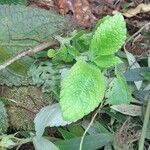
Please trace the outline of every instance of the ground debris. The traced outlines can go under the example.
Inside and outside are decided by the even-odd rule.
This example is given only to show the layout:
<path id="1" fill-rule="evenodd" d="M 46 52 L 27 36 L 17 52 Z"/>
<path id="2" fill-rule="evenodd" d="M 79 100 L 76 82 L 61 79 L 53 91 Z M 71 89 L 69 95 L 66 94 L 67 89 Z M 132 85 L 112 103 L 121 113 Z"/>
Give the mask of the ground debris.
<path id="1" fill-rule="evenodd" d="M 90 2 L 89 4 L 88 0 L 58 0 L 57 3 L 60 13 L 64 15 L 68 14 L 72 16 L 73 20 L 78 24 L 84 27 L 88 27 L 96 21 L 96 17 L 92 14 L 92 9 L 91 11 Z"/>

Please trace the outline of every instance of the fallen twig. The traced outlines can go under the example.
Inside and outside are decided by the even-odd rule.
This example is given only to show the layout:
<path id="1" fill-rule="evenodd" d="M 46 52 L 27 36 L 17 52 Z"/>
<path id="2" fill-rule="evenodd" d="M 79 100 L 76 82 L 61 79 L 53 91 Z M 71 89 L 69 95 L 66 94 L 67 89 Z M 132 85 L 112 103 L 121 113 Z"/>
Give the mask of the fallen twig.
<path id="1" fill-rule="evenodd" d="M 23 51 L 19 53 L 15 56 L 11 58 L 2 64 L 0 66 L 0 70 L 4 69 L 13 63 L 22 58 L 28 55 L 31 55 L 38 52 L 43 50 L 51 46 L 56 45 L 56 41 L 52 40 L 54 41 L 52 41 L 41 43 L 40 45 L 33 47 L 35 48 L 30 48 L 26 50 L 23 50 Z"/>

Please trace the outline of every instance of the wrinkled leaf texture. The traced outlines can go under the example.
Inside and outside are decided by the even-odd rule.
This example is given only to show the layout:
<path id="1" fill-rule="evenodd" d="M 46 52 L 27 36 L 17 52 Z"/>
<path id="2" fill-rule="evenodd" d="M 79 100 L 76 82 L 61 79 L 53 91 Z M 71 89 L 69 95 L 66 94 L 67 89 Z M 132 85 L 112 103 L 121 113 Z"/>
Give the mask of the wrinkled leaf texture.
<path id="1" fill-rule="evenodd" d="M 60 16 L 50 11 L 48 11 L 41 9 L 28 7 L 21 5 L 0 5 L 0 58 L 0 62 L 1 64 L 8 60 L 9 58 L 14 56 L 17 53 L 25 49 L 33 47 L 40 44 L 40 42 L 51 40 L 51 37 L 58 34 L 64 32 L 61 30 L 66 29 L 68 29 L 69 24 L 67 20 Z M 30 66 L 34 59 L 30 57 L 26 57 L 12 64 L 9 68 L 12 71 L 18 74 L 25 76 L 29 66 Z"/>
<path id="2" fill-rule="evenodd" d="M 126 38 L 126 31 L 125 22 L 123 16 L 119 13 L 112 17 L 108 17 L 108 16 L 102 19 L 102 21 L 97 25 L 99 25 L 96 30 L 93 36 L 90 47 L 91 59 L 93 60 L 97 57 L 103 55 L 109 55 L 113 54 L 119 50 L 124 43 Z"/>
<path id="3" fill-rule="evenodd" d="M 71 69 L 64 79 L 62 83 L 62 86 L 60 96 L 60 103 L 63 114 L 64 119 L 68 121 L 75 121 L 82 118 L 82 117 L 86 115 L 95 109 L 103 99 L 105 88 L 105 84 L 103 76 L 98 68 L 91 64 L 89 64 L 84 61 L 78 61 Z"/>

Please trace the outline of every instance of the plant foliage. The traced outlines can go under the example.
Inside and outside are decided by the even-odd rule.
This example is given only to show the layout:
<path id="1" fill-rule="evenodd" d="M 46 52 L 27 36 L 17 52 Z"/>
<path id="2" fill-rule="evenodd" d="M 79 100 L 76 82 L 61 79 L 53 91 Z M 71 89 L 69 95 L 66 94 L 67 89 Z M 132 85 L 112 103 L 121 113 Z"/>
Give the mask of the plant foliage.
<path id="1" fill-rule="evenodd" d="M 63 30 L 68 28 L 69 24 L 67 20 L 57 14 L 56 14 L 52 12 L 40 9 L 28 7 L 26 7 L 22 5 L 0 5 L 0 23 L 1 21 L 0 28 L 0 61 L 1 65 L 3 63 L 16 54 L 21 51 L 35 46 L 43 42 L 48 40 L 52 40 L 51 38 L 56 35 L 63 32 Z M 30 57 L 26 57 L 9 66 L 9 69 L 17 74 L 19 74 L 23 76 L 26 76 L 27 71 L 30 65 L 33 63 L 34 59 Z"/>
<path id="2" fill-rule="evenodd" d="M 60 96 L 60 104 L 62 108 L 63 115 L 65 119 L 65 120 L 74 121 L 82 118 L 82 117 L 90 112 L 96 108 L 99 104 L 103 98 L 105 89 L 105 84 L 103 76 L 98 68 L 93 65 L 87 63 L 83 61 L 78 61 L 71 69 L 63 81 Z"/>

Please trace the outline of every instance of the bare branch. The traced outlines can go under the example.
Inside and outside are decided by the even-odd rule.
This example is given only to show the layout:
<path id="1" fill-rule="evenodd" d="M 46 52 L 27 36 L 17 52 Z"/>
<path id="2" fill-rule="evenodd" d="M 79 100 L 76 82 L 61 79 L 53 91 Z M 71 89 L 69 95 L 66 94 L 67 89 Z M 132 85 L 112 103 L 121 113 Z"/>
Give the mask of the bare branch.
<path id="1" fill-rule="evenodd" d="M 26 55 L 31 55 L 40 51 L 44 50 L 44 49 L 56 44 L 56 41 L 48 41 L 50 42 L 45 42 L 40 44 L 40 45 L 33 47 L 35 48 L 29 48 L 31 49 L 24 50 L 16 55 L 16 56 L 11 58 L 2 64 L 0 66 L 0 70 L 4 69 L 10 65 L 23 57 L 28 56 Z"/>

